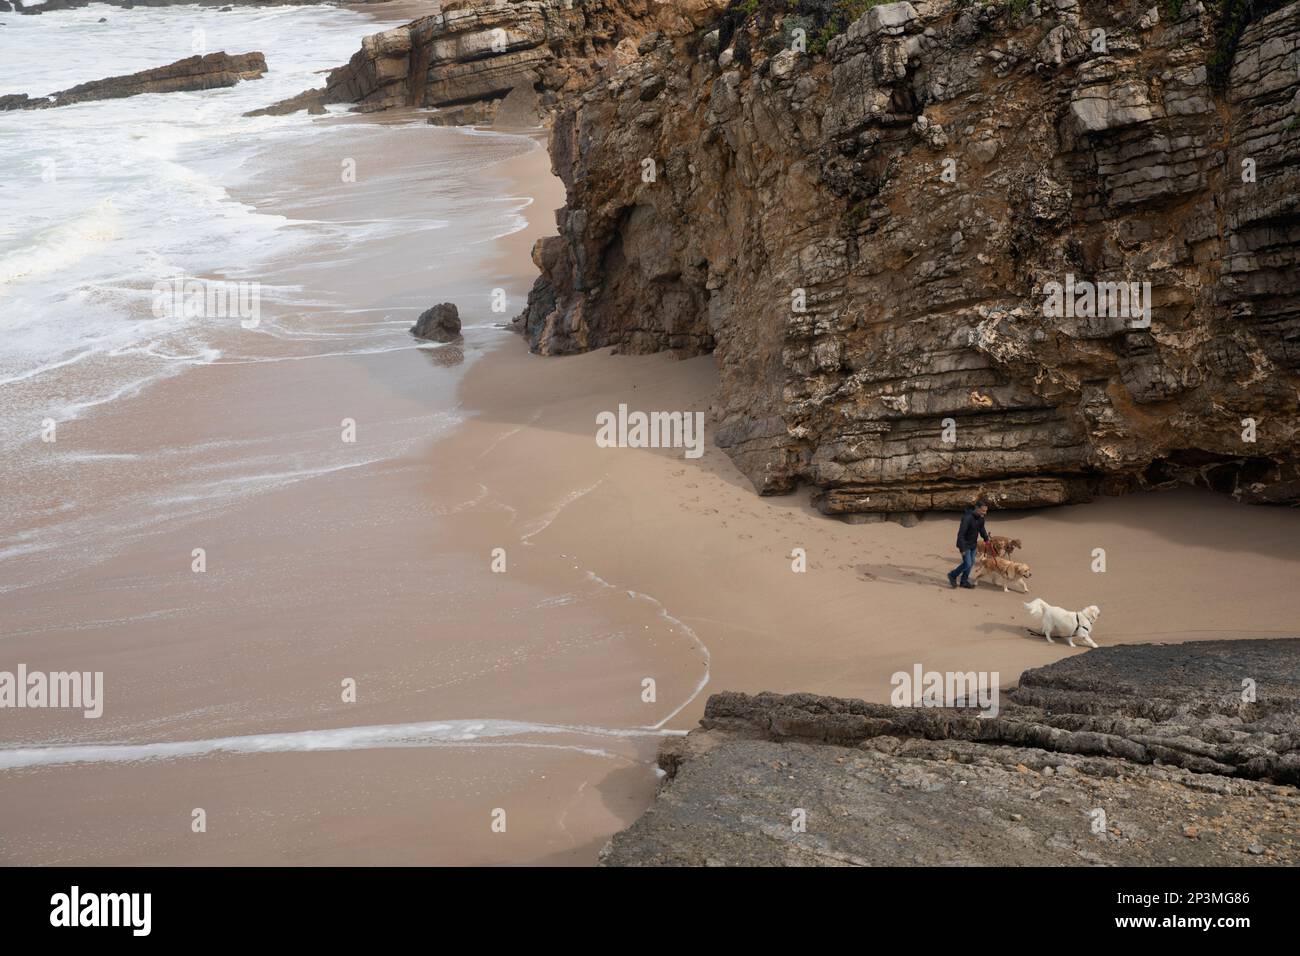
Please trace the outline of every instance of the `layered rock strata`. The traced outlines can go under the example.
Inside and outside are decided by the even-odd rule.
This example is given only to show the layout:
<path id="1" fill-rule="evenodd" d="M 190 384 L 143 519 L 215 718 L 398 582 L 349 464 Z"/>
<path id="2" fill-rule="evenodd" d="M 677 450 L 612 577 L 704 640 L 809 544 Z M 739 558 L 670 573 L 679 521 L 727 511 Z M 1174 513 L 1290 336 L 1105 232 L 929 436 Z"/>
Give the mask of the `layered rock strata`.
<path id="1" fill-rule="evenodd" d="M 653 808 L 606 846 L 600 858 L 605 865 L 1145 865 L 1234 865 L 1300 861 L 1300 639 L 1105 647 L 1024 673 L 1019 687 L 1004 694 L 998 717 L 983 718 L 968 710 L 894 707 L 808 694 L 717 694 L 709 699 L 700 729 L 665 743 L 659 759 L 666 776 Z"/>
<path id="2" fill-rule="evenodd" d="M 437 13 L 367 38 L 348 64 L 330 73 L 324 90 L 304 95 L 300 108 L 312 103 L 352 103 L 357 110 L 370 111 L 401 107 L 436 109 L 431 122 L 449 125 L 491 123 L 505 103 L 512 125 L 536 125 L 563 93 L 583 88 L 605 62 L 604 58 L 622 36 L 638 32 L 653 0 L 507 0 L 444 0 Z"/>
<path id="3" fill-rule="evenodd" d="M 1296 445 L 1300 378 L 1300 3 L 1224 25 L 1222 9 L 1185 1 L 1174 18 L 1144 4 L 1061 0 L 1017 6 L 924 2 L 877 5 L 845 25 L 823 14 L 870 5 L 823 0 L 747 3 L 685 0 L 630 18 L 643 33 L 581 91 L 561 96 L 550 141 L 554 167 L 568 189 L 559 234 L 533 253 L 542 274 L 518 323 L 535 351 L 551 354 L 611 346 L 630 352 L 714 353 L 719 371 L 715 437 L 762 493 L 784 493 L 805 482 L 827 514 L 955 509 L 981 493 L 1010 508 L 1065 503 L 1098 494 L 1192 482 L 1256 503 L 1300 501 Z M 1051 315 L 1051 286 L 1098 285 L 1104 305 L 1085 302 Z"/>
<path id="4" fill-rule="evenodd" d="M 43 97 L 31 97 L 25 94 L 0 96 L 0 110 L 50 108 L 88 101 L 121 98 L 143 94 L 202 90 L 233 86 L 240 81 L 261 77 L 267 68 L 264 56 L 259 52 L 230 55 L 223 51 L 200 56 L 192 56 L 162 67 L 154 68 L 127 75 L 89 82 Z"/>
<path id="5" fill-rule="evenodd" d="M 353 101 L 359 109 L 434 108 L 433 123 L 488 123 L 513 100 L 512 125 L 549 117 L 553 166 L 568 190 L 557 238 L 542 241 L 533 253 L 542 274 L 516 323 L 536 352 L 558 354 L 608 346 L 629 352 L 713 353 L 719 370 L 714 437 L 763 494 L 810 486 L 819 509 L 843 517 L 956 509 L 981 494 L 1008 508 L 1058 504 L 1131 490 L 1195 483 L 1256 503 L 1300 502 L 1300 4 L 1278 0 L 1130 2 L 936 0 L 882 4 L 866 0 L 521 0 L 454 0 L 436 14 L 374 37 L 317 93 L 294 106 Z"/>

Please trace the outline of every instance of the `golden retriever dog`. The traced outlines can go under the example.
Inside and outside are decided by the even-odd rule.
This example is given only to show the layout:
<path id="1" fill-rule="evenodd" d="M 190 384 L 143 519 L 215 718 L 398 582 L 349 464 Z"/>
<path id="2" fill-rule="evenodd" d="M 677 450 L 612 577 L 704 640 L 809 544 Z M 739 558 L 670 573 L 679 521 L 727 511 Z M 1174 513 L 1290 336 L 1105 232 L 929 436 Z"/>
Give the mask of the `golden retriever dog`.
<path id="1" fill-rule="evenodd" d="M 1031 577 L 1031 569 L 1027 564 L 1016 562 L 1006 558 L 991 555 L 978 558 L 970 576 L 972 582 L 985 575 L 989 576 L 994 584 L 1001 584 L 1005 593 L 1013 585 L 1019 585 L 1024 593 L 1028 593 L 1027 578 Z"/>
<path id="2" fill-rule="evenodd" d="M 977 545 L 977 555 L 981 557 L 986 556 L 997 556 L 1002 557 L 1011 555 L 1017 549 L 1023 546 L 1019 539 L 1013 539 L 1003 536 L 990 536 L 989 541 L 978 540 Z"/>

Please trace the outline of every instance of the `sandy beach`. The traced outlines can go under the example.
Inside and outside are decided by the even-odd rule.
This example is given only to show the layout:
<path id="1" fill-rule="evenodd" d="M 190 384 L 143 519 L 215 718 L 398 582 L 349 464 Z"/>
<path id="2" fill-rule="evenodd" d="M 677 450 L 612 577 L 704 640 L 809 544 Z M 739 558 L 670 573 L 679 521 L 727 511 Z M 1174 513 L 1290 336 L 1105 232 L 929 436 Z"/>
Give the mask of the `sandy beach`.
<path id="1" fill-rule="evenodd" d="M 1020 557 L 1034 569 L 1028 597 L 984 582 L 974 591 L 949 590 L 944 575 L 956 562 L 957 516 L 931 515 L 913 529 L 886 522 L 851 526 L 812 509 L 806 493 L 760 499 L 716 446 L 693 462 L 677 450 L 599 448 L 594 441 L 596 414 L 622 404 L 647 410 L 707 409 L 713 376 L 710 357 L 679 362 L 665 356 L 629 357 L 598 353 L 562 358 L 531 357 L 518 344 L 505 343 L 469 373 L 462 393 L 480 414 L 442 448 L 493 447 L 480 461 L 461 450 L 439 461 L 476 460 L 475 477 L 522 515 L 565 504 L 545 530 L 530 537 L 524 573 L 570 557 L 619 588 L 654 594 L 708 647 L 711 689 L 807 691 L 887 702 L 892 674 L 921 662 L 927 669 L 997 671 L 1007 686 L 1025 669 L 1082 652 L 1028 633 L 1023 601 L 1039 596 L 1063 607 L 1101 606 L 1096 638 L 1101 644 L 1295 635 L 1289 586 L 1300 564 L 1296 541 L 1300 518 L 1293 510 L 1242 507 L 1221 496 L 1190 490 L 1109 499 L 1030 513 L 992 511 L 988 529 L 1024 541 Z M 689 728 L 702 711 L 700 694 L 671 723 Z M 795 548 L 807 553 L 807 572 L 793 571 Z M 1105 549 L 1106 572 L 1092 571 L 1096 548 Z"/>
<path id="2" fill-rule="evenodd" d="M 409 233 L 359 249 L 321 245 L 265 282 L 310 288 L 322 308 L 276 316 L 264 339 L 232 342 L 230 360 L 192 369 L 64 428 L 59 445 L 94 463 L 75 490 L 85 535 L 77 547 L 45 547 L 8 580 L 3 668 L 104 671 L 106 707 L 98 721 L 57 710 L 6 710 L 1 859 L 7 863 L 468 863 L 591 862 L 606 836 L 636 817 L 654 790 L 653 752 L 662 731 L 644 728 L 639 699 L 620 690 L 657 658 L 689 653 L 646 632 L 659 615 L 651 604 L 628 612 L 575 572 L 541 588 L 516 575 L 477 575 L 490 559 L 459 528 L 470 514 L 489 522 L 506 512 L 482 500 L 479 487 L 429 468 L 443 454 L 434 441 L 462 418 L 456 380 L 499 343 L 519 344 L 488 306 L 496 288 L 520 305 L 533 278 L 530 245 L 550 227 L 561 198 L 537 140 L 446 131 L 387 116 L 383 125 L 347 120 L 333 151 L 357 160 L 359 195 L 334 188 L 335 157 L 276 155 L 245 185 L 247 201 L 303 221 L 342 221 L 358 215 L 411 221 Z M 421 203 L 407 191 L 452 189 L 423 157 L 431 147 L 440 162 L 478 167 L 468 191 L 439 200 L 458 215 L 456 238 L 431 260 L 422 252 Z M 459 302 L 467 335 L 457 346 L 423 347 L 404 333 L 420 310 L 444 299 Z M 31 755 L 31 749 L 70 744 L 111 746 L 76 757 Z M 163 761 L 157 747 L 181 741 L 195 756 Z M 120 744 L 145 745 L 144 758 L 118 764 Z M 195 808 L 212 814 L 206 834 L 190 830 Z M 21 492 L 58 502 L 60 488 L 24 487 Z M 39 509 L 33 508 L 22 531 L 40 541 Z M 497 808 L 507 812 L 505 833 L 490 829 Z M 343 701 L 342 681 L 356 681 L 356 701 Z M 341 439 L 345 419 L 357 426 L 352 447 Z M 194 548 L 205 551 L 206 569 L 193 571 Z M 501 230 L 501 213 L 528 217 Z"/>
<path id="3" fill-rule="evenodd" d="M 804 494 L 760 499 L 716 446 L 694 461 L 677 449 L 599 448 L 596 414 L 617 409 L 707 411 L 714 382 L 713 360 L 594 353 L 556 359 L 530 355 L 523 340 L 475 318 L 469 306 L 462 378 L 437 350 L 214 366 L 174 380 L 93 420 L 95 442 L 140 454 L 218 428 L 250 440 L 326 430 L 346 416 L 373 423 L 392 441 L 449 404 L 469 418 L 401 455 L 380 444 L 375 462 L 251 496 L 178 529 L 157 529 L 76 573 L 10 596 L 4 664 L 105 671 L 109 706 L 98 722 L 48 710 L 6 714 L 8 748 L 78 743 L 107 745 L 73 764 L 44 758 L 0 772 L 6 823 L 0 853 L 6 863 L 593 863 L 602 843 L 647 807 L 655 789 L 654 753 L 662 733 L 690 729 L 712 689 L 806 691 L 887 701 L 896 670 L 995 670 L 1006 687 L 1025 669 L 1080 652 L 1029 634 L 1021 595 L 985 585 L 973 592 L 948 590 L 942 575 L 954 562 L 955 517 L 931 516 L 912 529 L 889 523 L 851 525 L 817 514 Z M 990 530 L 1020 538 L 1034 574 L 1030 593 L 1064 606 L 1100 605 L 1099 643 L 1289 635 L 1299 516 L 1190 491 L 1109 500 L 1029 514 L 992 512 Z M 490 167 L 527 205 L 528 228 L 498 240 L 481 273 L 460 275 L 462 299 L 502 281 L 519 303 L 532 275 L 528 251 L 562 198 L 537 147 Z M 418 298 L 427 285 L 404 250 L 372 250 L 362 269 L 386 262 L 389 301 Z M 188 754 L 130 760 L 117 746 L 183 743 Z M 205 576 L 191 574 L 188 554 L 201 541 L 211 557 Z M 340 701 L 342 678 L 357 679 L 357 702 Z M 207 832 L 191 832 L 193 809 L 207 812 Z M 1091 571 L 1097 547 L 1106 549 L 1107 572 Z M 807 552 L 807 571 L 792 570 L 794 548 Z M 491 829 L 494 811 L 506 810 L 506 832 Z M 356 279 L 338 262 L 340 289 Z"/>

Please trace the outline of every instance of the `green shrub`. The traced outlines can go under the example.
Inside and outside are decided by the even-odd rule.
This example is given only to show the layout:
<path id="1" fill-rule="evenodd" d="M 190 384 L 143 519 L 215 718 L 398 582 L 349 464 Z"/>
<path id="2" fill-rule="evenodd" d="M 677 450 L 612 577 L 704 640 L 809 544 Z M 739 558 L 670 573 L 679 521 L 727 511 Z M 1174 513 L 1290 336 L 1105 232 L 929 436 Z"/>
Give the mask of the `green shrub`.
<path id="1" fill-rule="evenodd" d="M 1251 23 L 1280 8 L 1288 0 L 1212 0 L 1207 5 L 1214 16 L 1213 48 L 1207 58 L 1207 69 L 1208 79 L 1212 88 L 1221 91 L 1227 87 L 1232 65 L 1241 36 Z"/>
<path id="2" fill-rule="evenodd" d="M 730 43 L 732 37 L 752 19 L 761 31 L 772 30 L 777 14 L 785 16 L 779 44 L 772 41 L 771 34 L 763 40 L 763 48 L 770 51 L 781 47 L 788 48 L 792 40 L 792 32 L 795 27 L 803 28 L 808 35 L 809 53 L 813 55 L 824 55 L 830 40 L 844 32 L 848 26 L 874 6 L 894 0 L 732 0 L 732 4 L 723 15 L 718 25 L 723 48 Z"/>

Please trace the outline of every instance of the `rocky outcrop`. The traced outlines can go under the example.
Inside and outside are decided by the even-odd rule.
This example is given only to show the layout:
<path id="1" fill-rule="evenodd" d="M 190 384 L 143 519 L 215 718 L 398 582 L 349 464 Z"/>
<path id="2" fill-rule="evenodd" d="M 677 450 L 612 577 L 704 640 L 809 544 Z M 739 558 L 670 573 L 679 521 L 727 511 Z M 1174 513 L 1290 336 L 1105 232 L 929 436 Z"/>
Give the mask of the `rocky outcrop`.
<path id="1" fill-rule="evenodd" d="M 450 125 L 492 122 L 504 102 L 508 104 L 511 125 L 537 125 L 541 112 L 553 107 L 562 93 L 582 88 L 603 62 L 602 58 L 627 31 L 637 31 L 653 0 L 590 0 L 581 4 L 566 0 L 444 0 L 438 13 L 368 38 L 347 65 L 331 72 L 315 103 L 353 103 L 356 110 L 369 111 L 400 107 L 436 108 L 431 122 Z"/>
<path id="2" fill-rule="evenodd" d="M 452 341 L 461 336 L 461 323 L 457 307 L 451 303 L 441 303 L 427 310 L 420 315 L 410 331 L 415 337 L 443 343 Z"/>
<path id="3" fill-rule="evenodd" d="M 859 865 L 1296 864 L 1300 857 L 1300 639 L 1103 647 L 1024 674 L 994 718 L 952 708 L 901 708 L 806 694 L 717 694 L 709 699 L 701 728 L 663 745 L 659 764 L 667 775 L 655 804 L 640 820 L 612 839 L 600 856 L 604 865 Z"/>
<path id="4" fill-rule="evenodd" d="M 719 371 L 715 437 L 762 493 L 785 493 L 806 482 L 827 514 L 955 509 L 980 493 L 1010 508 L 1065 503 L 1102 493 L 1193 482 L 1254 502 L 1300 502 L 1300 76 L 1300 4 L 1184 4 L 1178 17 L 1130 3 L 1031 2 L 1025 7 L 942 1 L 879 5 L 847 23 L 843 0 L 684 0 L 642 12 L 624 3 L 625 37 L 587 83 L 560 91 L 551 140 L 552 163 L 568 189 L 559 234 L 533 253 L 542 274 L 518 323 L 535 351 L 551 354 L 611 346 L 630 352 L 714 353 Z M 1052 311 L 1052 284 L 1100 284 L 1104 304 Z M 1139 284 L 1127 312 L 1118 296 Z"/>
<path id="5" fill-rule="evenodd" d="M 1300 79 L 1300 5 L 1279 0 L 1188 0 L 1173 7 L 1072 0 L 1003 4 L 966 0 L 873 4 L 866 0 L 589 0 L 454 1 L 437 14 L 372 38 L 311 102 L 356 102 L 357 108 L 432 107 L 432 123 L 491 123 L 504 103 L 528 100 L 515 117 L 550 116 L 552 164 L 568 190 L 558 235 L 533 250 L 541 275 L 517 324 L 536 352 L 555 354 L 608 346 L 631 352 L 714 353 L 719 371 L 714 437 L 763 494 L 809 485 L 821 510 L 845 517 L 961 508 L 978 494 L 1009 508 L 1061 504 L 1101 494 L 1194 482 L 1251 502 L 1300 503 Z"/>
<path id="6" fill-rule="evenodd" d="M 48 108 L 95 100 L 122 98 L 142 94 L 202 90 L 233 86 L 242 80 L 260 77 L 266 70 L 266 61 L 260 52 L 230 55 L 223 51 L 200 56 L 192 56 L 162 67 L 141 71 L 134 74 L 85 83 L 44 97 L 33 98 L 23 94 L 0 97 L 0 110 Z"/>
<path id="7" fill-rule="evenodd" d="M 313 115 L 320 115 L 326 113 L 326 98 L 324 90 L 309 90 L 266 107 L 246 112 L 244 116 L 253 117 L 271 115 L 286 115 L 300 111 L 305 111 Z"/>
<path id="8" fill-rule="evenodd" d="M 807 483 L 826 514 L 903 514 L 960 507 L 979 494 L 1012 508 L 1065 503 L 1100 494 L 1194 482 L 1251 502 L 1300 503 L 1300 16 L 1300 3 L 1264 0 L 1159 5 L 1061 0 L 1002 5 L 965 0 L 878 4 L 855 0 L 513 0 L 449 0 L 438 13 L 373 37 L 325 86 L 275 108 L 321 110 L 327 102 L 431 108 L 433 123 L 490 123 L 512 101 L 512 126 L 549 114 L 553 165 L 568 189 L 559 234 L 533 250 L 541 275 L 517 324 L 535 350 L 549 355 L 611 345 L 628 352 L 714 353 L 719 371 L 714 437 L 762 493 L 785 493 Z M 0 107 L 47 105 L 11 96 Z"/>

